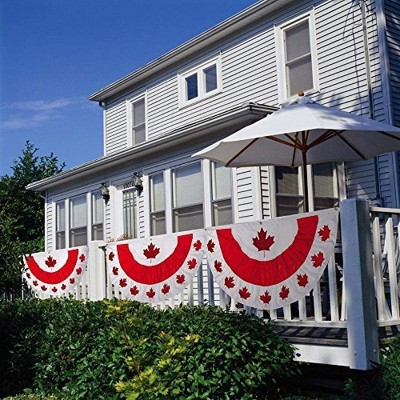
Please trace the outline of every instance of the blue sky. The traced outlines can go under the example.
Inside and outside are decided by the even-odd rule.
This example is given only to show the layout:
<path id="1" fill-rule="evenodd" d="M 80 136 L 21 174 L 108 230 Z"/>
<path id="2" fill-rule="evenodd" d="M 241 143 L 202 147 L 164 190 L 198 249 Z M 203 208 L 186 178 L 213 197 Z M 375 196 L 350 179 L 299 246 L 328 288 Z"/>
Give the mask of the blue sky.
<path id="1" fill-rule="evenodd" d="M 256 0 L 31 0 L 1 0 L 0 5 L 0 176 L 12 173 L 10 168 L 20 155 L 25 143 L 28 139 L 39 148 L 38 155 L 48 155 L 52 152 L 69 168 L 94 159 L 103 155 L 103 128 L 102 111 L 98 104 L 87 100 L 88 96 L 218 23 L 256 2 Z"/>

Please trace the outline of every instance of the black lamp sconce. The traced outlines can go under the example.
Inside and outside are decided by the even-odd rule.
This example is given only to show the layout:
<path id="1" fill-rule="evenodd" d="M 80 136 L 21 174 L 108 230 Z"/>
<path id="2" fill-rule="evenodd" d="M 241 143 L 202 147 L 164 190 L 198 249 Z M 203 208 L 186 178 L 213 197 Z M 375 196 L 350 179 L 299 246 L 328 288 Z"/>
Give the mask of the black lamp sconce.
<path id="1" fill-rule="evenodd" d="M 100 191 L 101 195 L 106 205 L 107 205 L 110 199 L 110 192 L 108 187 L 107 187 L 105 182 L 103 182 L 102 184 L 101 182 Z"/>
<path id="2" fill-rule="evenodd" d="M 134 174 L 134 179 L 133 184 L 139 195 L 142 193 L 143 189 L 143 183 L 140 175 L 136 172 Z"/>

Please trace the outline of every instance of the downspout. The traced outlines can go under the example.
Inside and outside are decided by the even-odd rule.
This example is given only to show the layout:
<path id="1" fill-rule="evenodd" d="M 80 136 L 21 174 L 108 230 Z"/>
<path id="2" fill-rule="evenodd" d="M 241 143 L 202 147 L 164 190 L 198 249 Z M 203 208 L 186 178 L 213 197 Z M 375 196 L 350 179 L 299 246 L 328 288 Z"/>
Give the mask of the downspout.
<path id="1" fill-rule="evenodd" d="M 360 0 L 361 15 L 362 23 L 363 38 L 364 48 L 364 53 L 366 73 L 367 85 L 369 108 L 369 117 L 374 120 L 374 108 L 372 86 L 370 56 L 368 44 L 367 20 L 365 0 Z M 383 200 L 381 196 L 381 189 L 379 177 L 379 168 L 378 157 L 374 157 L 374 169 L 375 185 L 376 195 L 374 201 L 374 205 L 378 205 L 383 206 Z"/>

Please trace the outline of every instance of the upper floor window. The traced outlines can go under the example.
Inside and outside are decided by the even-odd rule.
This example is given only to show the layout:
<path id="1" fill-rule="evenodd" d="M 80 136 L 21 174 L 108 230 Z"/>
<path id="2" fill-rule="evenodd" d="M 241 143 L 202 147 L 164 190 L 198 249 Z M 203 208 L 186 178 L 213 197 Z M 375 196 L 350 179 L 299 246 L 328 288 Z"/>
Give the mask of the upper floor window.
<path id="1" fill-rule="evenodd" d="M 203 182 L 201 170 L 201 162 L 195 163 L 178 168 L 173 171 L 173 226 L 174 232 L 203 228 L 204 224 L 203 211 Z"/>
<path id="2" fill-rule="evenodd" d="M 134 101 L 128 102 L 128 112 L 131 118 L 128 121 L 129 128 L 128 129 L 129 134 L 128 141 L 128 145 L 133 146 L 141 143 L 146 140 L 146 102 L 144 96 Z"/>
<path id="3" fill-rule="evenodd" d="M 225 225 L 233 223 L 232 200 L 232 189 L 231 181 L 232 183 L 231 173 L 232 169 L 225 167 L 221 164 L 212 162 L 211 166 L 212 186 L 212 211 L 213 225 L 216 226 Z"/>
<path id="4" fill-rule="evenodd" d="M 192 102 L 199 100 L 216 93 L 221 90 L 221 83 L 220 60 L 216 59 L 187 72 L 183 73 L 179 76 L 180 96 L 180 105 L 183 106 Z"/>
<path id="5" fill-rule="evenodd" d="M 150 235 L 157 235 L 166 233 L 165 200 L 165 192 L 163 172 L 150 177 L 150 196 L 151 200 L 150 211 Z"/>
<path id="6" fill-rule="evenodd" d="M 308 91 L 312 89 L 317 89 L 316 59 L 314 22 L 313 15 L 311 14 L 304 18 L 278 28 L 278 53 L 278 69 L 280 72 L 281 94 L 282 100 L 288 97 L 295 96 L 300 91 Z"/>
<path id="7" fill-rule="evenodd" d="M 87 214 L 86 195 L 82 195 L 70 199 L 70 221 L 69 241 L 70 247 L 81 246 L 87 244 Z"/>

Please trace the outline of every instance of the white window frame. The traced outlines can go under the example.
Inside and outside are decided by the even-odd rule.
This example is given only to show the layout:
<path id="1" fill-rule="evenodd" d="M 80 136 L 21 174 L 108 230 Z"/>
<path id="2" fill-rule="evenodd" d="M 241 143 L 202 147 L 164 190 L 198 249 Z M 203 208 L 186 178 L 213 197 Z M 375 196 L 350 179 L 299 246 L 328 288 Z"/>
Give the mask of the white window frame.
<path id="1" fill-rule="evenodd" d="M 312 11 L 295 19 L 275 27 L 276 58 L 277 66 L 278 90 L 279 101 L 281 104 L 289 99 L 297 96 L 297 93 L 289 97 L 287 87 L 288 85 L 286 72 L 285 39 L 285 30 L 290 28 L 307 20 L 308 20 L 309 24 L 311 59 L 312 68 L 313 88 L 304 91 L 306 95 L 320 91 L 319 88 L 317 53 L 315 19 L 314 9 Z"/>
<path id="2" fill-rule="evenodd" d="M 149 228 L 150 236 L 156 235 L 152 230 L 153 225 L 152 223 L 152 219 L 154 215 L 163 213 L 164 215 L 165 233 L 167 233 L 167 212 L 166 208 L 167 208 L 166 176 L 165 172 L 158 172 L 148 176 L 149 200 L 149 206 L 148 210 L 149 220 Z M 153 210 L 154 191 L 153 190 L 154 181 L 152 180 L 157 176 L 162 176 L 163 182 L 164 206 L 162 209 Z"/>
<path id="3" fill-rule="evenodd" d="M 222 57 L 218 56 L 191 69 L 178 73 L 179 99 L 179 107 L 181 108 L 192 104 L 202 100 L 210 97 L 221 92 L 222 90 L 222 79 L 221 58 Z M 216 66 L 217 78 L 217 88 L 206 93 L 204 76 L 205 78 L 204 70 L 214 65 Z M 198 96 L 195 97 L 187 101 L 186 81 L 186 77 L 187 78 L 194 74 L 197 74 L 197 78 Z"/>
<path id="4" fill-rule="evenodd" d="M 147 102 L 147 93 L 142 94 L 134 97 L 127 100 L 126 103 L 127 127 L 127 146 L 130 147 L 138 145 L 147 141 L 148 139 L 148 125 Z M 133 143 L 133 123 L 134 125 L 133 116 L 133 104 L 143 99 L 144 100 L 145 114 L 145 141 L 138 143 Z"/>

